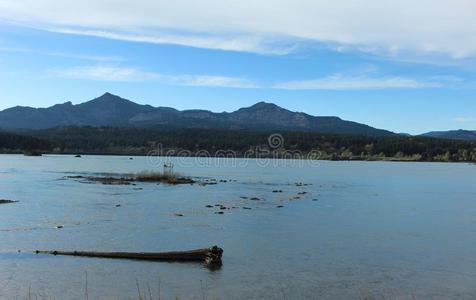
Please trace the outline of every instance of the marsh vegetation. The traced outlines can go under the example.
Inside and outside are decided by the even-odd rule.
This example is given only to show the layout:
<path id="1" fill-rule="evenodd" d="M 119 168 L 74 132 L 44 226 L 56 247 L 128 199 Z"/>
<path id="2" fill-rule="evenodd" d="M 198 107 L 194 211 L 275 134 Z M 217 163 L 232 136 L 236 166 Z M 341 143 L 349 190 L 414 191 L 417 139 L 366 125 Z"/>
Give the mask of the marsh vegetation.
<path id="1" fill-rule="evenodd" d="M 80 175 L 70 176 L 66 176 L 67 179 L 71 179 L 86 183 L 99 183 L 107 185 L 131 185 L 138 182 L 151 183 L 163 183 L 172 185 L 185 184 L 192 184 L 197 182 L 191 178 L 183 176 L 177 173 L 166 173 L 151 171 L 145 171 L 135 174 L 109 174 L 101 176 L 86 176 Z"/>

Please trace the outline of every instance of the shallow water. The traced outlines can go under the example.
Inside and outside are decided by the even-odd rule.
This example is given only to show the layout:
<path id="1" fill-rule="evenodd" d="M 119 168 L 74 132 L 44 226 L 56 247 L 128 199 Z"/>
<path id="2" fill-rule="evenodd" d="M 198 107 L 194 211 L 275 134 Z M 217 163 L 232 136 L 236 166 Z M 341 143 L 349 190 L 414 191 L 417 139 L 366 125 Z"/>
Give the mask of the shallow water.
<path id="1" fill-rule="evenodd" d="M 293 161 L 170 159 L 178 172 L 204 180 L 208 178 L 231 181 L 208 186 L 190 185 L 171 186 L 146 183 L 135 186 L 113 186 L 98 184 L 85 184 L 63 178 L 68 175 L 104 173 L 132 173 L 157 168 L 164 160 L 152 161 L 145 157 L 84 156 L 80 159 L 69 156 L 28 157 L 0 154 L 0 198 L 16 200 L 20 203 L 0 205 L 0 299 L 25 299 L 29 294 L 40 299 L 90 299 L 138 299 L 138 291 L 157 298 L 159 286 L 162 299 L 343 299 L 363 299 L 367 297 L 391 299 L 475 299 L 476 292 L 476 166 L 467 164 L 358 162 L 322 162 L 316 163 Z M 34 250 L 154 251 L 186 250 L 216 245 L 224 248 L 224 267 L 213 272 L 199 264 L 165 263 L 66 257 L 36 256 Z M 226 210 L 224 215 L 214 214 L 218 209 L 205 207 L 217 204 L 240 208 Z M 240 198 L 260 197 L 261 202 Z M 312 185 L 296 186 L 297 181 Z M 308 192 L 294 200 L 302 192 Z"/>

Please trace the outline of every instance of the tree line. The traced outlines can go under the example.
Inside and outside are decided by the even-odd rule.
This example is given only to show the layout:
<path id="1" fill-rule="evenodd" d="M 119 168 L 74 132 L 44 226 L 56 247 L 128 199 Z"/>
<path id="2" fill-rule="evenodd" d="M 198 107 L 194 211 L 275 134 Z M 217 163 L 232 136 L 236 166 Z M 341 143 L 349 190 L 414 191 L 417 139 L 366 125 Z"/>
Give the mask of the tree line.
<path id="1" fill-rule="evenodd" d="M 46 150 L 44 151 L 52 150 L 53 144 L 48 140 L 31 136 L 0 131 L 0 153 L 15 153 L 33 150 Z"/>
<path id="2" fill-rule="evenodd" d="M 271 147 L 268 140 L 273 131 L 225 130 L 215 129 L 170 129 L 95 127 L 61 127 L 46 130 L 24 131 L 20 134 L 0 133 L 0 148 L 4 152 L 15 150 L 25 150 L 38 149 L 53 153 L 86 154 L 146 155 L 154 152 L 158 154 L 178 154 L 186 152 L 192 155 L 205 151 L 211 155 L 227 151 L 234 151 L 237 156 L 242 156 L 249 152 L 257 149 L 277 152 L 292 151 L 308 154 L 306 158 L 333 160 L 374 160 L 476 162 L 476 142 L 419 137 L 400 136 L 392 137 L 376 137 L 353 135 L 337 135 L 308 132 L 278 132 L 282 137 L 282 143 L 278 149 Z"/>

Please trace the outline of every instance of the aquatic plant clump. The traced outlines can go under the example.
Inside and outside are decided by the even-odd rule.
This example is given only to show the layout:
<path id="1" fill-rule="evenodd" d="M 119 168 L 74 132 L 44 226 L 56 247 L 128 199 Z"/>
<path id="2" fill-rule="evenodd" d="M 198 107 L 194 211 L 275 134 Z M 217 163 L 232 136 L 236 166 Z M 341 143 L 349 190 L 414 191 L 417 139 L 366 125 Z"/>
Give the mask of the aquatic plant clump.
<path id="1" fill-rule="evenodd" d="M 148 171 L 144 171 L 137 174 L 131 175 L 118 175 L 96 176 L 67 176 L 66 178 L 80 181 L 86 183 L 101 183 L 107 185 L 130 185 L 136 182 L 161 183 L 169 184 L 173 185 L 182 184 L 192 184 L 196 181 L 188 177 L 182 176 L 176 173 L 164 173 Z"/>
<path id="2" fill-rule="evenodd" d="M 159 182 L 171 184 L 191 184 L 196 182 L 193 179 L 186 177 L 179 175 L 181 174 L 173 173 L 150 172 L 142 172 L 137 174 L 133 177 L 134 181 L 143 182 Z"/>

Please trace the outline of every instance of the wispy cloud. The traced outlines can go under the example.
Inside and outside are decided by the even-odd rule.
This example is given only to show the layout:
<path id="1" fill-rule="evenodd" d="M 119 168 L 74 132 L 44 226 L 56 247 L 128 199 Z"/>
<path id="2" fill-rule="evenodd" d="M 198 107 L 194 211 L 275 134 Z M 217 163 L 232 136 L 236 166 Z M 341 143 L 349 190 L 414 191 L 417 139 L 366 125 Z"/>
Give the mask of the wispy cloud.
<path id="1" fill-rule="evenodd" d="M 439 88 L 444 86 L 442 82 L 438 82 L 433 80 L 402 77 L 372 77 L 360 76 L 352 77 L 341 75 L 334 75 L 315 79 L 283 82 L 273 86 L 278 89 L 299 90 L 345 90 L 368 89 L 405 89 L 428 88 Z"/>
<path id="2" fill-rule="evenodd" d="M 454 118 L 454 121 L 458 123 L 464 123 L 462 124 L 472 123 L 476 123 L 476 118 L 472 117 L 465 117 L 462 116 Z"/>
<path id="3" fill-rule="evenodd" d="M 393 77 L 346 76 L 338 74 L 320 78 L 294 81 L 285 81 L 267 85 L 258 83 L 248 78 L 239 77 L 203 74 L 165 74 L 157 72 L 151 72 L 132 67 L 113 66 L 101 65 L 94 65 L 90 66 L 79 66 L 68 68 L 54 68 L 47 71 L 50 76 L 72 79 L 117 82 L 154 82 L 171 85 L 211 87 L 244 88 L 258 88 L 292 90 L 361 90 L 384 89 L 410 89 L 433 88 L 446 88 L 451 87 L 456 84 L 461 84 L 458 78 L 441 76 L 427 78 Z"/>
<path id="4" fill-rule="evenodd" d="M 65 68 L 57 68 L 51 69 L 47 72 L 53 76 L 74 79 L 80 79 L 100 81 L 136 82 L 159 79 L 162 75 L 154 73 L 146 72 L 134 68 L 124 67 L 98 66 L 77 66 L 79 67 Z"/>
<path id="5" fill-rule="evenodd" d="M 328 43 L 342 46 L 335 49 L 343 49 L 347 47 L 370 53 L 384 53 L 397 57 L 401 54 L 416 53 L 426 55 L 442 55 L 455 60 L 476 56 L 476 19 L 473 14 L 476 7 L 474 0 L 404 0 L 396 1 L 366 0 L 351 3 L 347 0 L 322 1 L 316 0 L 252 0 L 230 1 L 203 0 L 198 4 L 192 0 L 167 1 L 163 0 L 115 0 L 112 6 L 111 1 L 97 0 L 67 1 L 47 0 L 0 0 L 0 19 L 37 28 L 72 34 L 79 34 L 150 43 L 168 43 L 198 47 L 238 51 L 248 51 L 260 53 L 287 53 L 304 42 Z"/>
<path id="6" fill-rule="evenodd" d="M 202 32 L 184 32 L 180 33 L 175 30 L 173 33 L 162 30 L 156 30 L 152 32 L 124 32 L 108 30 L 99 30 L 89 29 L 45 27 L 44 29 L 51 32 L 98 37 L 103 38 L 133 42 L 137 42 L 155 44 L 168 44 L 221 50 L 247 52 L 271 55 L 285 55 L 293 52 L 296 46 L 295 43 L 285 42 L 283 38 L 279 39 L 274 39 L 242 34 L 224 35 L 210 34 Z"/>
<path id="7" fill-rule="evenodd" d="M 76 53 L 72 53 L 52 51 L 46 51 L 38 50 L 27 48 L 12 47 L 4 46 L 0 46 L 0 51 L 4 52 L 25 53 L 29 53 L 48 56 L 59 57 L 70 58 L 80 60 L 85 60 L 103 62 L 124 61 L 125 59 L 121 57 L 117 56 L 109 56 L 91 55 Z"/>
<path id="8" fill-rule="evenodd" d="M 180 75 L 178 76 L 168 76 L 167 79 L 171 82 L 179 85 L 194 86 L 218 87 L 239 88 L 260 88 L 257 84 L 250 80 L 244 78 L 232 77 L 220 76 L 198 75 Z"/>
<path id="9" fill-rule="evenodd" d="M 80 66 L 78 67 L 49 69 L 48 74 L 52 76 L 73 79 L 118 82 L 145 82 L 149 81 L 172 85 L 191 86 L 214 87 L 239 88 L 253 88 L 257 87 L 255 83 L 248 79 L 237 77 L 202 75 L 191 75 L 187 74 L 175 75 L 170 75 L 153 72 L 147 72 L 139 69 L 127 67 L 103 66 Z"/>

